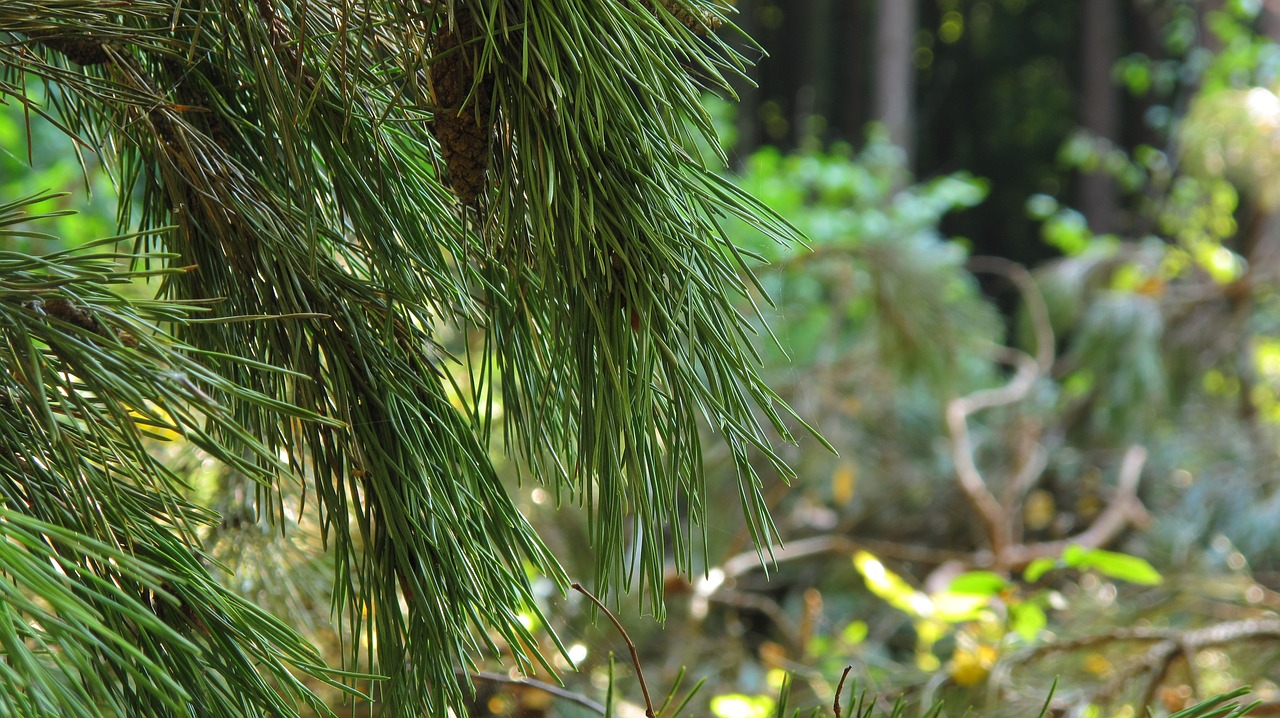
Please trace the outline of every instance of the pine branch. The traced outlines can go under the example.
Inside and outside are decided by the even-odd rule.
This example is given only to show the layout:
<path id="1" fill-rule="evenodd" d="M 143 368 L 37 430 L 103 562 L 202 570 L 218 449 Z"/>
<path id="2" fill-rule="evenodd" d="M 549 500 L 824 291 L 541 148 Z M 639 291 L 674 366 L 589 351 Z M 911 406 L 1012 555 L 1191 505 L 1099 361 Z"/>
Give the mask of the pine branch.
<path id="1" fill-rule="evenodd" d="M 517 615 L 533 605 L 527 570 L 568 581 L 518 510 L 489 460 L 489 425 L 501 400 L 507 449 L 540 479 L 568 492 L 590 512 L 600 585 L 624 586 L 631 536 L 648 596 L 659 596 L 668 552 L 687 570 L 692 562 L 693 528 L 669 530 L 684 515 L 699 523 L 705 513 L 699 419 L 723 436 L 739 469 L 740 494 L 753 536 L 764 545 L 774 536 L 753 461 L 789 476 L 760 422 L 788 441 L 790 412 L 762 382 L 748 341 L 751 326 L 732 303 L 748 291 L 745 259 L 718 228 L 722 217 L 744 218 L 778 241 L 797 241 L 795 230 L 706 169 L 694 149 L 697 135 L 718 153 L 701 92 L 732 94 L 725 75 L 742 71 L 744 59 L 709 30 L 725 8 L 703 0 L 655 5 L 644 0 L 464 0 L 362 4 L 283 0 L 180 3 L 138 0 L 124 9 L 22 0 L 0 8 L 0 92 L 61 123 L 64 130 L 102 152 L 140 208 L 121 207 L 122 223 L 174 231 L 137 239 L 141 249 L 161 249 L 189 271 L 164 276 L 165 298 L 209 303 L 213 321 L 178 324 L 175 336 L 198 348 L 208 372 L 262 400 L 232 400 L 205 442 L 226 450 L 247 444 L 280 464 L 255 468 L 309 476 L 337 559 L 336 596 L 356 646 L 368 645 L 374 667 L 389 676 L 376 692 L 394 711 L 435 714 L 461 701 L 455 671 L 481 651 L 535 644 Z M 441 326 L 482 329 L 487 340 L 472 361 L 497 375 L 459 388 L 437 339 Z M 19 79 L 33 72 L 57 88 L 48 107 L 29 98 Z M 280 412 L 292 405 L 318 421 L 280 421 Z M 290 321 L 237 321 L 274 314 Z M 542 656 L 516 654 L 527 667 Z"/>
<path id="2" fill-rule="evenodd" d="M 211 373 L 196 358 L 200 354 L 159 330 L 158 323 L 182 324 L 194 310 L 182 305 L 129 299 L 118 290 L 135 279 L 178 272 L 171 269 L 129 270 L 136 262 L 162 263 L 172 257 L 118 252 L 113 247 L 138 238 L 122 236 L 94 243 L 77 252 L 36 257 L 0 250 L 0 366 L 6 379 L 0 390 L 0 561 L 6 573 L 0 583 L 0 643 L 10 670 L 0 675 L 0 701 L 20 715 L 172 715 L 193 704 L 206 705 L 210 715 L 243 715 L 244 704 L 291 716 L 300 702 L 325 715 L 327 709 L 297 676 L 333 683 L 317 651 L 291 629 L 231 593 L 215 580 L 195 532 L 217 515 L 187 500 L 184 482 L 148 452 L 144 437 L 177 434 L 269 488 L 285 468 L 276 456 L 235 422 L 227 408 L 234 402 L 271 411 L 282 419 L 324 423 L 320 417 L 282 404 Z M 25 232 L 43 217 L 26 211 L 52 195 L 39 195 L 0 205 L 0 238 Z M 212 438 L 218 434 L 241 437 L 234 445 Z"/>

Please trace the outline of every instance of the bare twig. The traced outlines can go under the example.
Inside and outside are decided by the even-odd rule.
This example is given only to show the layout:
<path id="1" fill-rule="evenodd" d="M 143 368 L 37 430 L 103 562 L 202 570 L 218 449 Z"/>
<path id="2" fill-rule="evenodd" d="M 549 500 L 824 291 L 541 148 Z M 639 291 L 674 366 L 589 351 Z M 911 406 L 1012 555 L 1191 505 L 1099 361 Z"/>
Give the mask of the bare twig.
<path id="1" fill-rule="evenodd" d="M 971 271 L 999 274 L 1010 280 L 1021 293 L 1031 321 L 1036 344 L 1034 357 L 1007 346 L 997 349 L 999 359 L 1017 367 L 1014 377 L 1003 386 L 979 391 L 952 400 L 947 404 L 946 419 L 952 442 L 952 452 L 957 481 L 983 526 L 997 568 L 1004 568 L 1003 557 L 1014 542 L 1012 514 L 1017 495 L 1036 480 L 1044 467 L 1043 450 L 1033 450 L 1016 479 L 1012 480 L 1003 505 L 995 496 L 977 468 L 967 421 L 970 416 L 984 409 L 1014 404 L 1027 396 L 1038 378 L 1050 372 L 1054 361 L 1055 342 L 1046 305 L 1030 273 L 1018 263 L 995 257 L 974 257 L 967 264 Z"/>
<path id="2" fill-rule="evenodd" d="M 862 548 L 878 556 L 914 562 L 940 564 L 954 560 L 969 566 L 992 566 L 1007 570 L 1019 569 L 1037 558 L 1060 556 L 1071 544 L 1089 549 L 1100 548 L 1110 543 L 1129 525 L 1143 526 L 1151 519 L 1136 494 L 1147 455 L 1145 447 L 1133 445 L 1126 451 L 1119 470 L 1116 494 L 1093 523 L 1082 532 L 1063 540 L 1033 544 L 1005 543 L 1002 551 L 962 552 L 832 535 L 817 536 L 768 547 L 759 552 L 749 551 L 732 556 L 721 565 L 726 581 L 737 578 L 762 566 L 761 555 L 769 556 L 773 565 L 830 553 L 851 555 Z M 1004 512 L 978 476 L 978 490 L 986 493 L 995 509 L 992 517 L 1004 521 Z"/>
<path id="3" fill-rule="evenodd" d="M 594 603 L 611 621 L 622 636 L 628 647 L 632 661 L 641 689 L 646 708 L 646 718 L 657 718 L 654 710 L 636 647 L 626 630 L 612 612 L 596 597 L 579 583 L 575 582 L 571 587 L 581 593 Z"/>
<path id="4" fill-rule="evenodd" d="M 1019 351 L 1003 347 L 999 349 L 1004 358 L 1018 367 L 1014 377 L 1004 386 L 978 391 L 952 400 L 947 404 L 946 418 L 951 439 L 953 460 L 959 485 L 981 522 L 991 547 L 992 554 L 999 562 L 1012 541 L 1011 524 L 1004 509 L 988 487 L 975 463 L 974 452 L 967 422 L 969 416 L 987 408 L 1012 404 L 1025 397 L 1041 374 L 1040 366 L 1033 358 Z"/>
<path id="5" fill-rule="evenodd" d="M 1166 680 L 1176 660 L 1181 657 L 1187 668 L 1188 672 L 1193 674 L 1195 663 L 1195 651 L 1180 641 L 1173 641 L 1171 650 L 1167 650 L 1163 657 L 1154 656 L 1150 664 L 1149 677 L 1142 701 L 1142 705 L 1147 706 L 1153 705 L 1158 689 Z M 1198 688 L 1194 679 L 1190 681 L 1192 690 L 1191 697 L 1197 697 Z M 1170 646 L 1170 642 L 1159 644 L 1162 646 Z"/>
<path id="6" fill-rule="evenodd" d="M 835 691 L 833 705 L 834 718 L 840 718 L 842 713 L 840 697 L 846 680 L 848 675 L 852 669 L 852 665 L 847 665 L 844 669 Z"/>
<path id="7" fill-rule="evenodd" d="M 954 551 L 865 539 L 856 539 L 835 535 L 823 535 L 789 542 L 784 545 L 773 545 L 759 552 L 749 551 L 732 556 L 721 565 L 726 580 L 736 578 L 762 567 L 761 554 L 770 557 L 769 562 L 774 565 L 829 553 L 851 555 L 861 548 L 880 557 L 923 563 L 941 564 L 951 560 L 969 564 L 975 563 L 975 556 L 970 552 Z"/>
<path id="8" fill-rule="evenodd" d="M 570 691 L 558 686 L 527 677 L 513 677 L 505 674 L 488 672 L 471 672 L 466 674 L 473 680 L 501 684 L 524 686 L 535 689 L 550 695 L 581 706 L 597 714 L 604 716 L 606 712 L 606 707 L 586 696 Z"/>
<path id="9" fill-rule="evenodd" d="M 1091 696 L 1090 703 L 1109 702 L 1126 687 L 1136 682 L 1136 679 L 1144 674 L 1151 676 L 1147 681 L 1148 687 L 1142 698 L 1144 706 L 1149 705 L 1155 690 L 1155 685 L 1165 673 L 1169 664 L 1179 655 L 1179 646 L 1175 640 L 1157 642 L 1138 660 L 1128 661 L 1117 669 L 1114 676 Z"/>
<path id="10" fill-rule="evenodd" d="M 749 551 L 737 554 L 724 561 L 722 566 L 726 579 L 736 578 L 764 566 L 760 555 L 771 556 L 769 562 L 774 565 L 825 553 L 851 553 L 856 550 L 856 542 L 841 536 L 824 535 L 790 542 L 785 545 L 771 546 L 760 551 Z"/>

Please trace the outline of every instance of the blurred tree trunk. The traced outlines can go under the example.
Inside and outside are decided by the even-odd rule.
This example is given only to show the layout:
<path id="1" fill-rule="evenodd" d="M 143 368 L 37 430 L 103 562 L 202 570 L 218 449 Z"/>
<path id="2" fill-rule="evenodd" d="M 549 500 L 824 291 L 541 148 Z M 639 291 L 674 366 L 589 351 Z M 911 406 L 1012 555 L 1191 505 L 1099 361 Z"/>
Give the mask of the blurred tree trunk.
<path id="1" fill-rule="evenodd" d="M 837 96 L 835 101 L 836 133 L 846 141 L 856 141 L 863 135 L 864 125 L 867 120 L 868 69 L 870 54 L 866 47 L 868 8 L 865 0 L 845 0 L 838 17 L 838 46 L 835 58 L 838 64 L 834 90 Z"/>
<path id="2" fill-rule="evenodd" d="M 825 122 L 835 111 L 834 84 L 835 65 L 841 60 L 834 45 L 837 33 L 835 24 L 837 6 L 835 0 L 809 0 L 804 4 L 805 10 L 800 28 L 801 46 L 801 83 L 796 90 L 794 109 L 794 137 L 798 146 L 816 139 L 821 141 L 825 132 Z"/>
<path id="3" fill-rule="evenodd" d="M 875 22 L 875 55 L 876 61 L 873 106 L 873 118 L 884 124 L 892 141 L 907 151 L 908 167 L 913 166 L 915 150 L 914 123 L 915 68 L 913 55 L 917 18 L 917 4 L 915 0 L 877 0 L 877 10 Z"/>
<path id="4" fill-rule="evenodd" d="M 1114 145 L 1118 140 L 1120 119 L 1118 91 L 1112 80 L 1111 71 L 1118 57 L 1119 9 L 1115 0 L 1085 0 L 1082 4 L 1082 22 L 1081 63 L 1082 67 L 1081 118 L 1082 127 L 1105 146 Z M 1117 201 L 1115 180 L 1106 172 L 1102 170 L 1085 174 L 1081 180 L 1079 201 L 1082 211 L 1094 232 L 1110 232 L 1116 230 Z"/>

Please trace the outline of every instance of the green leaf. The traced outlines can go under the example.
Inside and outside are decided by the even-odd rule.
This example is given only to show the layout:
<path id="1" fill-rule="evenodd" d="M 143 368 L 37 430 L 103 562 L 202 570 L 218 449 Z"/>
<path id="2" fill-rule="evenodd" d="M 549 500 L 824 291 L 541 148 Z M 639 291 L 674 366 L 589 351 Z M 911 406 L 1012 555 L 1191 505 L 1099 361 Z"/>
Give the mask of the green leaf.
<path id="1" fill-rule="evenodd" d="M 769 718 L 773 713 L 776 704 L 773 698 L 766 696 L 750 696 L 743 694 L 726 694 L 711 698 L 710 704 L 711 711 L 718 718 Z"/>
<path id="2" fill-rule="evenodd" d="M 1061 565 L 1060 560 L 1046 557 L 1033 560 L 1023 571 L 1023 579 L 1029 583 L 1034 583 L 1040 579 L 1043 575 Z"/>
<path id="3" fill-rule="evenodd" d="M 1067 566 L 1085 570 L 1093 570 L 1108 577 L 1143 585 L 1159 585 L 1163 580 L 1159 572 L 1144 559 L 1126 554 L 1097 549 L 1086 550 L 1078 546 L 1071 546 L 1064 553 L 1064 561 Z"/>
<path id="4" fill-rule="evenodd" d="M 846 625 L 842 631 L 841 636 L 844 641 L 851 645 L 857 645 L 866 639 L 869 632 L 869 628 L 866 622 L 860 620 L 856 620 Z"/>
<path id="5" fill-rule="evenodd" d="M 1009 586 L 1009 581 L 1004 577 L 991 571 L 970 571 L 957 576 L 951 583 L 948 590 L 953 593 L 972 595 L 994 596 Z"/>
<path id="6" fill-rule="evenodd" d="M 1031 642 L 1036 640 L 1040 632 L 1047 624 L 1047 617 L 1042 607 L 1032 601 L 1026 601 L 1009 606 L 1010 627 L 1026 641 Z"/>

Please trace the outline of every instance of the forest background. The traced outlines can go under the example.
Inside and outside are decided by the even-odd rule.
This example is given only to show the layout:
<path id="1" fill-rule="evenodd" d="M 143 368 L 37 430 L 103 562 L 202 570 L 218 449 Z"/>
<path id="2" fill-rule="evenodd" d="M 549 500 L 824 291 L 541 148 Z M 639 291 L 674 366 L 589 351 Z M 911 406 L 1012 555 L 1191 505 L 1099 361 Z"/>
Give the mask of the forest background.
<path id="1" fill-rule="evenodd" d="M 1262 716 L 1280 709 L 1280 454 L 1280 303 L 1275 292 L 1280 266 L 1280 97 L 1280 3 L 1242 0 L 804 0 L 738 0 L 731 18 L 767 52 L 737 85 L 741 103 L 705 97 L 729 156 L 723 173 L 803 231 L 808 245 L 781 246 L 732 221 L 729 237 L 758 255 L 764 317 L 758 344 L 769 384 L 833 445 L 834 455 L 810 437 L 778 451 L 798 475 L 788 483 L 763 460 L 757 467 L 781 539 L 763 565 L 741 517 L 732 457 L 707 442 L 709 537 L 691 581 L 673 571 L 664 585 L 668 616 L 659 624 L 639 599 L 613 603 L 653 687 L 706 679 L 687 712 L 733 718 L 773 715 L 784 674 L 793 705 L 829 706 L 845 665 L 861 690 L 929 705 L 973 706 L 982 715 L 1034 715 L 1051 692 L 1055 709 L 1075 715 L 1166 715 L 1247 684 Z M 229 567 L 228 586 L 294 625 L 337 660 L 342 648 L 330 616 L 332 559 L 319 542 L 317 517 L 300 514 L 282 536 L 248 484 L 185 442 L 156 440 L 152 450 L 190 476 L 192 490 L 223 514 L 208 551 Z M 87 175 L 62 133 L 9 104 L 0 118 L 0 197 L 22 197 L 50 187 L 70 194 L 52 203 L 81 213 L 55 219 L 61 242 L 25 238 L 4 249 L 44 253 L 116 231 L 116 189 L 91 163 Z M 553 660 L 573 695 L 600 701 L 610 671 L 622 713 L 642 714 L 636 677 L 617 634 L 583 599 L 534 579 L 547 624 L 527 626 L 538 637 L 554 630 L 566 650 Z M 541 486 L 518 485 L 521 469 L 494 453 L 520 507 L 572 577 L 593 574 L 586 519 Z M 473 715 L 573 716 L 590 709 L 509 678 L 501 660 L 478 666 Z M 462 354 L 474 337 L 456 333 L 441 343 Z"/>

